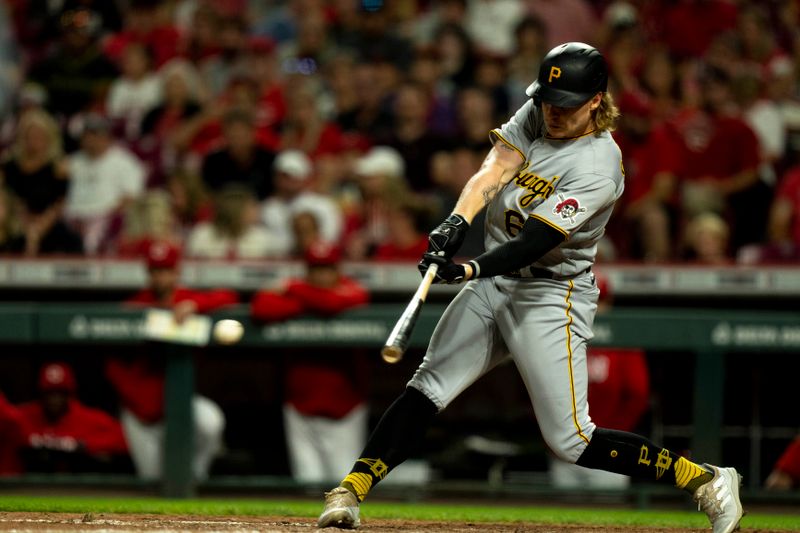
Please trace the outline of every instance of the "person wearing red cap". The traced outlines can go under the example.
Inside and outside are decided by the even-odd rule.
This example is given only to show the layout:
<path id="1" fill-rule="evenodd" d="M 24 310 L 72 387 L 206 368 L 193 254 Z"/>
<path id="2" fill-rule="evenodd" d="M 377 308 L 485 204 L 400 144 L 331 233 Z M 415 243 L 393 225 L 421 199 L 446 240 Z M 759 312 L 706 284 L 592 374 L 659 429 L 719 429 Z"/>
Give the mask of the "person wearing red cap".
<path id="1" fill-rule="evenodd" d="M 207 313 L 224 306 L 238 303 L 238 297 L 236 293 L 230 290 L 196 291 L 179 286 L 180 275 L 179 266 L 181 251 L 176 245 L 163 241 L 153 241 L 146 251 L 146 261 L 149 278 L 149 286 L 128 299 L 128 303 L 158 307 L 172 308 L 175 314 L 176 321 L 180 322 L 188 316 L 195 313 Z"/>
<path id="2" fill-rule="evenodd" d="M 358 453 L 366 439 L 368 410 L 366 404 L 367 364 L 362 355 L 351 350 L 341 353 L 326 349 L 324 354 L 314 350 L 293 351 L 286 361 L 284 412 L 285 430 L 292 474 L 297 481 L 311 483 L 334 480 L 346 473 L 353 456 Z M 357 282 L 339 273 L 340 252 L 338 248 L 319 242 L 310 246 L 305 254 L 306 274 L 305 279 L 290 279 L 281 291 L 258 291 L 251 302 L 251 313 L 254 320 L 265 322 L 285 320 L 307 313 L 330 317 L 346 310 L 366 304 L 369 298 L 368 292 Z"/>
<path id="3" fill-rule="evenodd" d="M 162 472 L 164 426 L 164 391 L 165 373 L 164 362 L 161 358 L 138 356 L 128 359 L 112 357 L 106 361 L 106 376 L 116 390 L 122 404 L 121 420 L 130 448 L 133 461 L 139 476 L 144 479 L 159 479 Z M 132 305 L 172 309 L 177 323 L 196 313 L 208 313 L 224 306 L 238 303 L 238 295 L 230 290 L 196 291 L 181 287 L 179 283 L 180 249 L 171 243 L 157 241 L 150 244 L 145 255 L 149 278 L 148 286 L 126 301 Z M 225 420 L 223 412 L 214 401 L 196 394 L 193 399 L 193 413 L 195 426 L 193 470 L 196 479 L 206 479 L 212 462 L 221 449 Z"/>
<path id="4" fill-rule="evenodd" d="M 589 347 L 587 353 L 589 414 L 597 426 L 630 432 L 634 430 L 648 408 L 650 387 L 649 373 L 644 351 L 640 349 L 607 347 Z M 579 489 L 589 487 L 599 489 L 623 489 L 629 487 L 630 477 L 602 470 L 592 469 L 554 459 L 551 463 L 550 474 L 552 483 L 559 488 Z M 609 281 L 606 277 L 596 272 L 595 277 L 600 293 L 598 314 L 608 310 L 612 303 L 612 294 Z"/>
<path id="5" fill-rule="evenodd" d="M 127 454 L 128 448 L 120 422 L 104 411 L 86 406 L 77 399 L 77 383 L 72 368 L 65 363 L 55 362 L 46 364 L 41 368 L 38 381 L 39 399 L 19 405 L 26 436 L 26 455 L 30 467 L 49 470 L 73 470 L 94 469 L 118 455 Z"/>

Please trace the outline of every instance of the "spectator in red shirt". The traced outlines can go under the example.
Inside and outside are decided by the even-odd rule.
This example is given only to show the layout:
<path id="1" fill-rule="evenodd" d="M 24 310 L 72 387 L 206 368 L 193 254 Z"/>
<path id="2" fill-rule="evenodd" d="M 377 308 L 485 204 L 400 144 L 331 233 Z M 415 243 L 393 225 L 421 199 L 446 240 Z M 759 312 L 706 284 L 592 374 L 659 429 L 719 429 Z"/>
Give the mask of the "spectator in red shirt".
<path id="1" fill-rule="evenodd" d="M 258 116 L 257 123 L 261 126 L 267 128 L 275 128 L 284 118 L 286 111 L 286 105 L 281 67 L 274 49 L 274 43 L 268 39 L 257 37 L 251 37 L 243 58 L 244 70 L 251 76 L 258 86 L 260 94 L 256 112 Z"/>
<path id="2" fill-rule="evenodd" d="M 142 356 L 131 359 L 110 358 L 106 363 L 106 376 L 116 390 L 122 405 L 121 420 L 129 445 L 132 458 L 138 474 L 142 479 L 159 479 L 162 473 L 164 426 L 164 388 L 165 376 L 164 361 L 159 358 Z M 237 303 L 239 297 L 231 291 L 221 290 L 205 292 L 194 291 L 179 286 L 179 250 L 173 245 L 163 242 L 153 242 L 147 252 L 147 263 L 149 274 L 149 286 L 130 298 L 127 302 L 136 305 L 172 309 L 177 323 L 196 313 L 207 313 L 224 306 Z M 193 414 L 195 429 L 192 469 L 197 480 L 206 478 L 212 462 L 221 449 L 225 420 L 224 414 L 217 404 L 204 396 L 195 395 L 193 399 Z"/>
<path id="3" fill-rule="evenodd" d="M 701 57 L 715 38 L 722 33 L 735 27 L 737 20 L 737 4 L 728 0 L 681 0 L 677 2 L 661 2 L 662 10 L 654 10 L 658 15 L 658 20 L 654 21 L 661 29 L 660 36 L 668 45 L 673 54 L 681 58 L 692 58 Z"/>
<path id="4" fill-rule="evenodd" d="M 115 34 L 111 35 L 104 43 L 103 48 L 106 55 L 114 61 L 119 61 L 129 44 L 139 44 L 147 47 L 152 55 L 156 68 L 161 66 L 179 55 L 181 35 L 177 28 L 171 25 L 163 23 L 164 18 L 160 12 L 162 8 L 157 0 L 138 0 L 130 5 L 125 13 L 123 29 Z"/>
<path id="5" fill-rule="evenodd" d="M 69 471 L 94 470 L 111 460 L 113 456 L 127 453 L 128 447 L 119 421 L 103 411 L 86 406 L 76 398 L 77 384 L 72 368 L 64 363 L 50 363 L 43 366 L 40 371 L 38 387 L 40 395 L 39 399 L 19 405 L 26 435 L 26 465 L 28 470 Z"/>
<path id="6" fill-rule="evenodd" d="M 368 409 L 366 403 L 366 363 L 360 353 L 353 355 L 352 349 L 340 354 L 330 351 L 308 350 L 287 355 L 285 383 L 284 412 L 286 435 L 292 473 L 296 480 L 307 483 L 331 481 L 346 473 L 352 458 L 358 454 L 366 439 Z M 309 248 L 305 256 L 307 270 L 305 278 L 289 280 L 282 291 L 259 291 L 254 297 L 250 308 L 255 321 L 269 322 L 290 319 L 305 313 L 310 313 L 328 317 L 367 303 L 369 294 L 359 283 L 340 274 L 338 269 L 339 251 L 323 242 Z"/>
<path id="7" fill-rule="evenodd" d="M 796 437 L 789 445 L 775 464 L 772 471 L 767 478 L 765 482 L 765 488 L 772 490 L 788 490 L 800 485 L 800 437 Z"/>
<path id="8" fill-rule="evenodd" d="M 760 162 L 758 139 L 751 128 L 739 117 L 734 102 L 728 75 L 718 69 L 708 68 L 701 76 L 701 108 L 684 110 L 673 122 L 683 138 L 684 151 L 682 175 L 684 179 L 682 195 L 684 215 L 691 217 L 702 212 L 711 211 L 727 216 L 731 226 L 731 244 L 734 249 L 751 242 L 760 242 L 764 233 L 771 190 L 759 180 L 758 169 Z"/>
<path id="9" fill-rule="evenodd" d="M 0 390 L 0 477 L 19 474 L 23 471 L 20 456 L 20 450 L 25 441 L 24 425 L 22 415 L 17 407 L 9 403 L 3 393 Z"/>
<path id="10" fill-rule="evenodd" d="M 334 123 L 326 120 L 318 108 L 319 98 L 310 85 L 303 79 L 294 80 L 294 85 L 287 88 L 286 93 L 286 102 L 287 106 L 285 118 L 281 130 L 281 150 L 293 149 L 302 151 L 314 159 L 326 156 L 335 156 L 341 153 L 345 147 L 341 129 Z"/>
<path id="11" fill-rule="evenodd" d="M 628 92 L 623 94 L 620 100 L 621 121 L 614 136 L 622 151 L 626 183 L 626 189 L 621 203 L 618 208 L 624 217 L 617 217 L 608 229 L 623 256 L 641 258 L 649 262 L 668 261 L 673 255 L 672 245 L 678 209 L 678 173 L 681 167 L 682 146 L 681 140 L 674 130 L 666 125 L 655 125 L 650 113 L 652 108 L 644 96 Z"/>
<path id="12" fill-rule="evenodd" d="M 600 426 L 625 431 L 633 431 L 648 408 L 649 396 L 649 374 L 644 351 L 640 349 L 591 347 L 587 352 L 587 363 L 589 379 L 588 394 L 591 419 Z M 623 489 L 629 485 L 630 478 L 617 474 L 600 470 L 593 470 L 554 459 L 551 463 L 551 480 L 557 488 L 586 488 Z M 598 313 L 610 308 L 612 296 L 607 279 L 600 275 L 596 275 L 596 282 L 600 291 Z"/>
<path id="13" fill-rule="evenodd" d="M 260 108 L 261 88 L 258 81 L 247 72 L 241 72 L 232 76 L 224 92 L 206 103 L 202 112 L 185 121 L 176 129 L 173 140 L 177 148 L 187 150 L 194 156 L 209 156 L 220 151 L 230 150 L 234 159 L 233 163 L 237 171 L 248 170 L 256 173 L 258 166 L 250 166 L 253 147 L 271 152 L 277 149 L 280 139 L 273 130 L 273 119 L 268 111 Z M 252 131 L 245 135 L 243 131 L 230 132 L 231 118 L 236 122 L 245 122 Z M 206 89 L 205 85 L 201 84 L 202 89 Z"/>
<path id="14" fill-rule="evenodd" d="M 421 254 L 425 253 L 427 249 L 427 234 L 432 218 L 432 209 L 428 208 L 422 198 L 411 198 L 407 199 L 389 207 L 387 223 L 388 234 L 386 239 L 378 245 L 373 258 L 378 261 L 417 261 Z"/>

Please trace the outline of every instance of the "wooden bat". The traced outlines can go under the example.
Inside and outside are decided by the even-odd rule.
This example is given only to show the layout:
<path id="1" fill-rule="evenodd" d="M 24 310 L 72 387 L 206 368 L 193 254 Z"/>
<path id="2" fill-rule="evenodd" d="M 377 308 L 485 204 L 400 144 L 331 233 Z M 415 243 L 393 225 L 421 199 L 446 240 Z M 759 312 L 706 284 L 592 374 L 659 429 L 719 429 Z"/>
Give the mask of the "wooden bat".
<path id="1" fill-rule="evenodd" d="M 401 360 L 408 345 L 411 334 L 416 323 L 421 309 L 438 269 L 438 264 L 431 264 L 424 275 L 416 292 L 395 325 L 381 351 L 382 359 L 388 363 L 396 363 Z"/>

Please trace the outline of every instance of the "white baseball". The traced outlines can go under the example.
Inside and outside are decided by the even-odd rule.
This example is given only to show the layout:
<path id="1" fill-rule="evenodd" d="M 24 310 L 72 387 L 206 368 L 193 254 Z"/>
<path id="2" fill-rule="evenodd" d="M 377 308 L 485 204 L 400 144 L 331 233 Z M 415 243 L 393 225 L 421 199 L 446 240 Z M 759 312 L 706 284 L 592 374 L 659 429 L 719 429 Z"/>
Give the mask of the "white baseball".
<path id="1" fill-rule="evenodd" d="M 214 339 L 221 344 L 233 344 L 239 341 L 243 335 L 244 331 L 244 327 L 239 321 L 230 319 L 224 319 L 219 321 L 214 325 L 213 332 Z"/>

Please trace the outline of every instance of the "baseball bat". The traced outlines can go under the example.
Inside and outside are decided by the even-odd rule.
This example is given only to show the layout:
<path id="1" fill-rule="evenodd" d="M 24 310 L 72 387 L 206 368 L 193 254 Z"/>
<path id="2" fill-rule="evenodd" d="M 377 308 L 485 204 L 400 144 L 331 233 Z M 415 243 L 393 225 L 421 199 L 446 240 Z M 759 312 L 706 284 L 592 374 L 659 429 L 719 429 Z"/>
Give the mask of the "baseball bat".
<path id="1" fill-rule="evenodd" d="M 388 363 L 396 363 L 401 360 L 406 349 L 412 332 L 418 318 L 421 309 L 429 290 L 438 269 L 438 264 L 431 264 L 424 275 L 422 280 L 414 295 L 395 325 L 381 351 L 382 359 Z"/>

